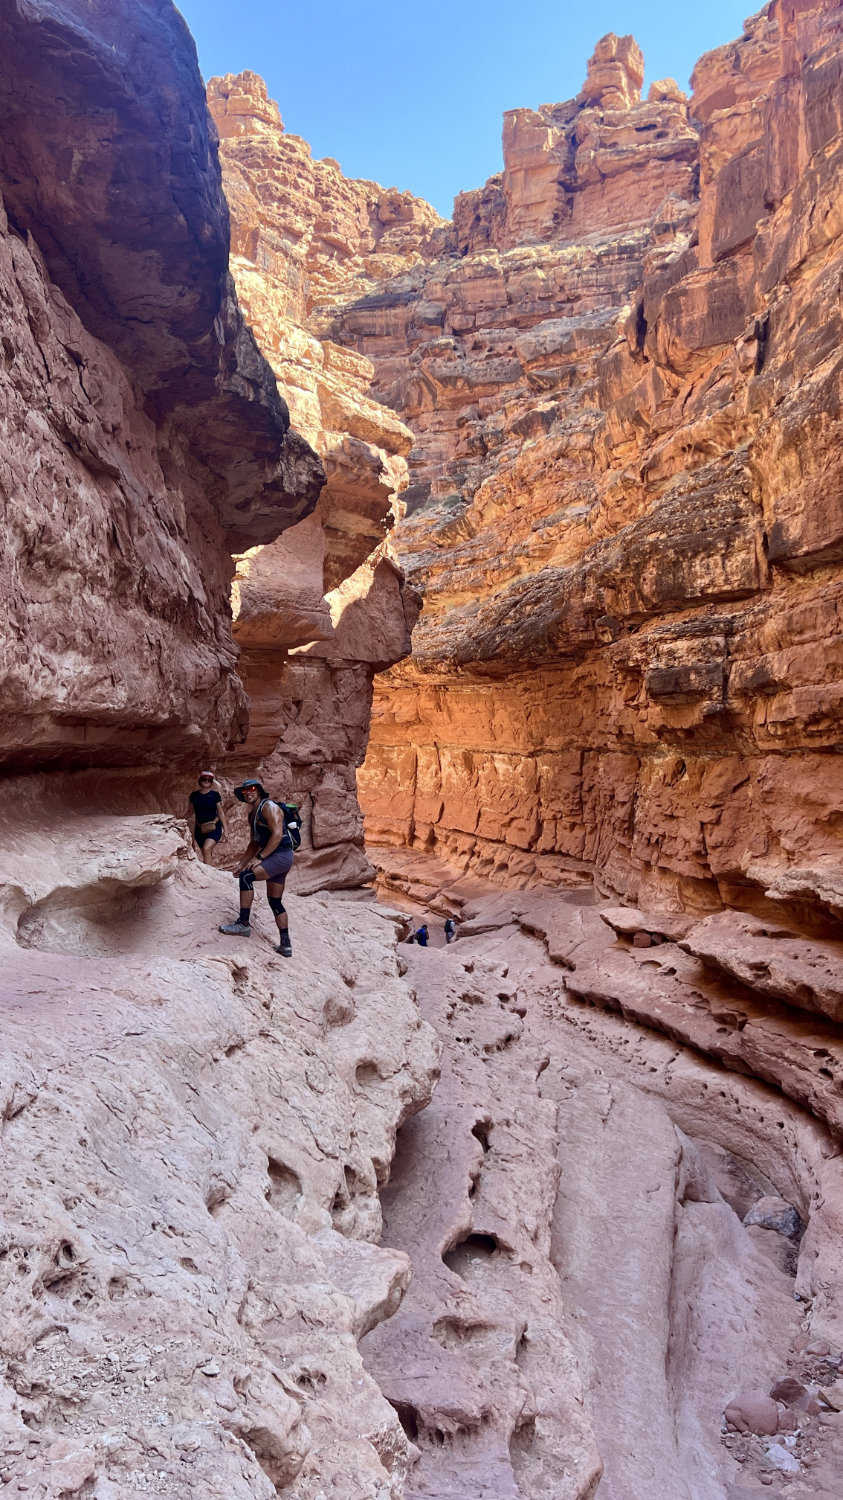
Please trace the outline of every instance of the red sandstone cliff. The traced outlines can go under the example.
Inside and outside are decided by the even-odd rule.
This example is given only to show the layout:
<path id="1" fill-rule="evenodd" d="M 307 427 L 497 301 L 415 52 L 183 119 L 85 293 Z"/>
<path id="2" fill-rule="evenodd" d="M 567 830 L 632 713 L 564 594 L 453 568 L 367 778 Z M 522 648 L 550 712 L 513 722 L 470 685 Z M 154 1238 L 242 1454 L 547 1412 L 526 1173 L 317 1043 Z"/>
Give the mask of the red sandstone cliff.
<path id="1" fill-rule="evenodd" d="M 640 102 L 641 56 L 629 38 L 601 41 L 577 100 L 505 117 L 503 175 L 457 201 L 451 247 L 336 312 L 332 336 L 373 360 L 376 393 L 413 428 L 409 517 L 398 530 L 399 552 L 426 601 L 411 660 L 380 681 L 362 786 L 371 840 L 431 850 L 507 879 L 565 881 L 593 869 L 602 887 L 647 904 L 703 911 L 723 903 L 758 906 L 822 925 L 843 912 L 840 608 L 843 549 L 840 400 L 843 336 L 839 301 L 842 23 L 838 5 L 779 0 L 748 22 L 741 40 L 700 60 L 690 102 L 667 80 Z"/>
<path id="2" fill-rule="evenodd" d="M 299 955 L 279 959 L 263 902 L 248 946 L 219 933 L 237 895 L 230 874 L 198 864 L 181 818 L 186 780 L 245 737 L 248 709 L 231 622 L 232 553 L 252 555 L 287 531 L 303 564 L 269 600 L 277 635 L 333 639 L 370 669 L 375 639 L 394 661 L 408 636 L 396 566 L 370 563 L 371 640 L 362 599 L 346 599 L 335 631 L 300 540 L 326 482 L 322 462 L 297 430 L 239 306 L 228 266 L 229 228 L 213 126 L 188 29 L 169 0 L 0 0 L 0 564 L 5 607 L 0 634 L 0 1114 L 3 1155 L 0 1267 L 0 1481 L 48 1500 L 155 1493 L 266 1500 L 281 1488 L 304 1499 L 401 1495 L 410 1451 L 396 1415 L 363 1367 L 356 1341 L 399 1301 L 410 1270 L 406 1256 L 379 1249 L 379 1189 L 401 1121 L 431 1095 L 438 1049 L 397 969 L 393 925 L 375 911 L 288 898 Z M 331 517 L 335 551 L 371 553 L 354 509 Z M 330 709 L 307 695 L 314 676 L 304 679 L 299 727 Z M 366 673 L 347 715 L 356 732 L 368 709 Z M 242 613 L 258 628 L 260 588 Z M 324 1401 L 322 1363 L 337 1391 Z"/>
<path id="3" fill-rule="evenodd" d="M 210 81 L 207 97 L 220 134 L 224 186 L 232 212 L 232 268 L 240 299 L 262 348 L 290 399 L 293 420 L 324 461 L 327 481 L 314 514 L 271 545 L 251 549 L 237 560 L 234 635 L 242 649 L 240 667 L 251 702 L 250 733 L 229 769 L 260 769 L 268 784 L 301 802 L 310 834 L 295 876 L 297 889 L 357 885 L 375 873 L 365 854 L 355 778 L 368 741 L 373 675 L 407 655 L 419 598 L 406 586 L 388 536 L 403 510 L 412 433 L 368 393 L 375 371 L 369 359 L 317 335 L 319 321 L 312 310 L 349 295 L 354 289 L 422 262 L 421 249 L 443 233 L 434 210 L 411 195 L 345 179 L 334 161 L 313 161 L 307 143 L 285 132 L 278 109 L 257 74 L 246 73 Z"/>
<path id="4" fill-rule="evenodd" d="M 671 804 L 644 799 L 646 776 L 674 755 L 673 787 L 707 767 L 699 815 L 712 871 L 717 809 L 733 836 L 759 778 L 757 742 L 707 669 L 765 646 L 769 704 L 798 670 L 816 673 L 798 703 L 805 738 L 831 648 L 805 646 L 835 581 L 832 506 L 790 507 L 799 523 L 758 543 L 751 506 L 771 506 L 753 416 L 793 494 L 799 477 L 775 421 L 794 393 L 813 435 L 809 458 L 832 476 L 834 328 L 820 233 L 834 234 L 834 206 L 804 216 L 808 258 L 770 282 L 770 320 L 728 345 L 732 302 L 715 297 L 717 257 L 694 243 L 696 130 L 670 83 L 636 104 L 642 62 L 630 40 L 601 43 L 580 102 L 513 118 L 504 179 L 461 201 L 453 230 L 414 199 L 343 179 L 286 136 L 257 79 L 222 80 L 217 95 L 242 297 L 329 477 L 288 421 L 224 273 L 228 228 L 190 39 L 168 0 L 0 0 L 0 66 L 15 66 L 0 160 L 10 210 L 0 302 L 0 403 L 10 670 L 0 851 L 0 1115 L 3 1161 L 0 1261 L 0 1481 L 44 1500 L 199 1494 L 211 1500 L 401 1500 L 404 1495 L 721 1500 L 791 1476 L 816 1500 L 836 1494 L 841 1448 L 840 950 L 739 912 L 680 918 L 595 907 L 594 890 L 502 892 L 417 854 L 414 896 L 463 915 L 458 944 L 395 950 L 402 914 L 334 897 L 289 898 L 295 954 L 279 960 L 263 901 L 250 944 L 221 936 L 233 882 L 190 856 L 183 824 L 158 809 L 201 755 L 220 753 L 245 727 L 226 592 L 237 548 L 236 623 L 253 708 L 243 756 L 312 796 L 312 877 L 339 882 L 362 870 L 352 772 L 364 744 L 372 674 L 402 655 L 414 609 L 385 535 L 400 514 L 408 429 L 366 393 L 372 374 L 418 405 L 414 520 L 399 528 L 431 595 L 430 623 L 392 715 L 406 714 L 411 792 L 391 826 L 493 862 L 506 879 L 586 880 L 594 850 L 565 854 L 583 818 L 614 883 L 634 879 L 647 829 L 655 847 Z M 766 78 L 787 78 L 824 119 L 840 92 L 834 73 L 783 70 L 780 35 L 766 21 L 711 70 L 712 176 L 737 162 L 710 244 L 759 170 L 753 110 Z M 825 850 L 812 851 L 824 787 L 814 773 L 779 799 L 816 917 Z M 325 337 L 361 315 L 386 344 L 368 357 Z M 412 399 L 394 326 L 402 313 L 419 334 Z M 716 459 L 735 431 L 747 436 L 730 490 Z M 661 897 L 678 845 L 662 841 L 650 890 Z M 667 892 L 689 903 L 713 895 L 709 875 Z M 589 758 L 601 768 L 604 802 L 584 796 Z M 817 48 L 821 17 L 805 13 L 801 53 Z M 798 737 L 775 751 L 781 764 L 806 766 Z M 775 288 L 800 307 L 802 348 Z M 722 263 L 746 273 L 737 241 Z"/>
<path id="5" fill-rule="evenodd" d="M 2 755 L 6 767 L 121 765 L 206 759 L 241 734 L 245 713 L 227 607 L 232 549 L 269 540 L 313 509 L 325 479 L 317 456 L 290 426 L 287 408 L 240 312 L 228 271 L 228 218 L 213 138 L 189 36 L 175 8 L 142 5 L 128 27 L 123 9 L 71 3 L 24 7 L 6 0 L 0 9 L 0 184 L 4 196 L 1 390 L 4 434 L 1 480 L 4 501 Z"/>

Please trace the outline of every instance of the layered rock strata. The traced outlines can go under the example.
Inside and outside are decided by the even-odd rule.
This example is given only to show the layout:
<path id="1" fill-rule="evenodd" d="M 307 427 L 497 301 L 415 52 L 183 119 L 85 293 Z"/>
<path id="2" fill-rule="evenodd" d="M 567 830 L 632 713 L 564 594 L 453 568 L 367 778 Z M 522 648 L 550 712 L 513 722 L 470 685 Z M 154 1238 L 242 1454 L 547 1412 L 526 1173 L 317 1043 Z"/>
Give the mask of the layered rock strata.
<path id="1" fill-rule="evenodd" d="M 7 512 L 26 539 L 10 566 L 14 650 L 29 652 L 28 696 L 9 700 L 0 864 L 2 1227 L 0 1250 L 0 1482 L 42 1500 L 114 1500 L 127 1493 L 353 1500 L 487 1496 L 733 1500 L 786 1473 L 814 1500 L 832 1500 L 841 1456 L 840 1396 L 839 950 L 765 917 L 595 909 L 588 859 L 553 850 L 547 873 L 578 890 L 504 893 L 399 849 L 393 884 L 462 921 L 455 946 L 396 950 L 402 915 L 335 895 L 288 900 L 295 957 L 280 960 L 262 899 L 250 940 L 219 935 L 237 890 L 229 875 L 197 864 L 180 823 L 160 812 L 198 753 L 220 754 L 246 728 L 225 599 L 229 547 L 239 551 L 236 603 L 253 716 L 240 764 L 312 797 L 310 879 L 351 880 L 361 867 L 352 770 L 364 744 L 372 675 L 404 651 L 413 604 L 384 535 L 399 509 L 407 431 L 366 397 L 367 358 L 313 339 L 356 289 L 399 308 L 393 274 L 425 282 L 432 257 L 455 269 L 451 232 L 414 200 L 351 183 L 287 140 L 255 81 L 224 80 L 229 160 L 236 238 L 262 193 L 281 203 L 286 160 L 293 199 L 326 205 L 292 274 L 284 209 L 275 222 L 279 260 L 243 239 L 238 274 L 262 340 L 298 350 L 327 486 L 314 455 L 289 431 L 269 373 L 215 274 L 224 215 L 193 57 L 171 6 L 63 3 L 0 9 L 27 114 L 10 125 L 9 203 L 5 420 L 17 468 Z M 641 60 L 632 42 L 610 38 L 598 48 L 581 101 L 513 122 L 506 178 L 457 212 L 467 267 L 488 243 L 505 260 L 526 235 L 564 235 L 585 209 L 609 234 L 630 162 L 646 239 L 664 172 L 678 196 L 667 239 L 694 217 L 692 127 L 671 84 L 639 104 Z M 510 830 L 526 812 L 519 775 L 536 750 L 495 765 L 509 819 L 493 839 L 511 880 L 534 878 L 536 849 L 515 869 Z M 819 861 L 786 870 L 793 907 L 816 917 L 817 870 L 833 903 L 834 871 Z M 740 99 L 754 99 L 770 65 L 763 21 L 741 53 Z M 813 825 L 793 799 L 792 845 L 803 851 Z M 40 91 L 59 62 L 67 71 L 48 117 Z M 557 822 L 574 830 L 583 808 L 561 790 Z M 490 667 L 462 667 L 467 709 Z M 173 253 L 134 260 L 141 231 Z M 645 147 L 615 129 L 615 117 L 645 123 Z M 550 681 L 534 663 L 535 727 Z M 420 443 L 417 485 L 433 474 L 433 449 Z M 283 287 L 306 298 L 281 324 Z M 84 288 L 74 247 L 91 257 Z M 611 875 L 614 842 L 598 850 Z"/>
<path id="2" fill-rule="evenodd" d="M 347 181 L 334 161 L 313 161 L 306 142 L 288 134 L 261 78 L 249 72 L 211 80 L 207 97 L 220 134 L 224 184 L 232 214 L 232 268 L 240 299 L 261 346 L 289 397 L 294 421 L 323 458 L 327 480 L 314 515 L 271 546 L 252 548 L 239 559 L 235 587 L 235 637 L 242 648 L 241 669 L 252 706 L 250 737 L 228 769 L 255 770 L 303 807 L 309 848 L 296 877 L 302 889 L 351 885 L 371 877 L 356 792 L 356 773 L 366 749 L 374 675 L 407 655 L 418 608 L 387 538 L 401 515 L 412 434 L 394 413 L 368 396 L 375 369 L 367 358 L 316 335 L 325 326 L 317 310 L 360 282 L 389 276 L 420 260 L 420 251 L 439 227 L 438 215 L 420 200 L 370 183 Z"/>
<path id="3" fill-rule="evenodd" d="M 228 217 L 196 57 L 175 7 L 76 4 L 22 5 L 5 0 L 0 10 L 0 157 L 2 286 L 3 550 L 4 591 L 2 757 L 7 767 L 141 764 L 144 760 L 217 754 L 243 732 L 246 704 L 236 672 L 227 603 L 232 549 L 271 539 L 313 509 L 325 480 L 320 461 L 289 423 L 288 410 L 241 314 L 228 270 Z"/>
<path id="4" fill-rule="evenodd" d="M 457 201 L 450 250 L 336 312 L 333 336 L 374 361 L 375 391 L 414 429 L 409 516 L 399 529 L 399 553 L 426 601 L 411 660 L 381 680 L 362 787 L 371 841 L 431 850 L 503 880 L 565 882 L 595 873 L 603 888 L 645 905 L 702 913 L 732 903 L 830 931 L 841 914 L 841 592 L 839 215 L 841 149 L 839 8 L 776 2 L 746 24 L 742 39 L 700 60 L 690 101 L 668 79 L 640 100 L 641 58 L 630 39 L 604 38 L 577 100 L 505 117 L 503 174 Z"/>

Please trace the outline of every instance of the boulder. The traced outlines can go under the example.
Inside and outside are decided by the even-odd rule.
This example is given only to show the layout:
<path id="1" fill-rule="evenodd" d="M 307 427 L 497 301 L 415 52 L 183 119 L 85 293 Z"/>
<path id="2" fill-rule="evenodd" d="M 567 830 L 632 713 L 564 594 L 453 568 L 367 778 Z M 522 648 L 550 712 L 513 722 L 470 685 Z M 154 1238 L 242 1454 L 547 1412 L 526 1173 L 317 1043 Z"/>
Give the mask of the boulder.
<path id="1" fill-rule="evenodd" d="M 753 1433 L 760 1436 L 772 1436 L 778 1431 L 778 1409 L 776 1403 L 766 1392 L 759 1390 L 750 1390 L 739 1394 L 731 1399 L 727 1405 L 724 1413 L 726 1421 L 742 1433 Z"/>
<path id="2" fill-rule="evenodd" d="M 780 1235 L 798 1244 L 804 1232 L 804 1227 L 798 1210 L 781 1198 L 774 1196 L 764 1196 L 756 1201 L 744 1217 L 743 1222 L 745 1226 L 756 1225 L 766 1230 L 774 1231 Z"/>

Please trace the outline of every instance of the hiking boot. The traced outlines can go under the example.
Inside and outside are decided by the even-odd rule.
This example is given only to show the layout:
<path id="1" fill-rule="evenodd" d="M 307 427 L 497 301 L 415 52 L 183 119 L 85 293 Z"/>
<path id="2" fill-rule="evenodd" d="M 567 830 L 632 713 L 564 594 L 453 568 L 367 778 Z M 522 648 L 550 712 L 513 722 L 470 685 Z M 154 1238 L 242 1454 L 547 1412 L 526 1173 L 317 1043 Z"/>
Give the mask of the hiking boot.
<path id="1" fill-rule="evenodd" d="M 250 925 L 241 923 L 239 920 L 226 924 L 219 925 L 219 931 L 227 935 L 232 935 L 251 936 L 251 929 Z"/>
<path id="2" fill-rule="evenodd" d="M 277 947 L 276 951 L 283 956 L 288 957 L 292 956 L 292 949 L 288 935 L 283 934 Z"/>

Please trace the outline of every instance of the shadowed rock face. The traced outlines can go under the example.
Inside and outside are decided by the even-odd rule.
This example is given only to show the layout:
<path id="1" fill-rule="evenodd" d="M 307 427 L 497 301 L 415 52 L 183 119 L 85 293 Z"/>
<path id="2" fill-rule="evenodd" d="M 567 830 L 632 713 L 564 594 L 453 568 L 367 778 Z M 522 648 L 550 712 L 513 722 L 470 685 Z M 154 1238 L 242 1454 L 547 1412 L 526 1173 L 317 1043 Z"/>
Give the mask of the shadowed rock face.
<path id="1" fill-rule="evenodd" d="M 334 161 L 313 162 L 307 143 L 285 133 L 278 108 L 258 75 L 248 72 L 210 80 L 207 99 L 220 133 L 223 180 L 232 215 L 232 267 L 242 306 L 290 401 L 295 424 L 323 458 L 327 480 L 314 513 L 270 545 L 251 548 L 238 558 L 234 594 L 235 638 L 242 648 L 241 671 L 251 702 L 249 735 L 227 769 L 259 773 L 269 789 L 300 804 L 305 820 L 305 841 L 292 883 L 299 890 L 356 885 L 375 873 L 365 854 L 355 778 L 367 745 L 374 675 L 407 655 L 419 604 L 416 591 L 406 586 L 388 537 L 402 513 L 412 435 L 394 413 L 367 394 L 375 372 L 370 360 L 323 337 L 311 310 L 355 280 L 342 263 L 349 260 L 356 274 L 369 274 L 380 263 L 386 274 L 421 259 L 419 249 L 441 225 L 430 205 L 373 183 L 345 180 Z"/>
<path id="2" fill-rule="evenodd" d="M 841 915 L 841 629 L 843 534 L 840 440 L 841 108 L 839 7 L 818 3 L 772 6 L 747 23 L 742 39 L 700 60 L 690 102 L 666 79 L 640 101 L 640 56 L 629 38 L 600 42 L 579 99 L 505 117 L 503 174 L 456 202 L 451 246 L 334 313 L 333 337 L 373 360 L 376 393 L 413 428 L 407 517 L 396 533 L 401 559 L 426 599 L 412 658 L 379 681 L 362 792 L 371 842 L 432 849 L 502 879 L 562 881 L 593 868 L 605 888 L 638 902 L 704 913 L 725 901 L 827 928 Z"/>
<path id="3" fill-rule="evenodd" d="M 192 41 L 178 10 L 169 4 L 66 0 L 24 6 L 5 0 L 0 15 L 3 68 L 0 163 L 8 212 L 18 228 L 36 239 L 50 275 L 89 331 L 114 351 L 159 425 L 166 419 L 202 466 L 204 484 L 234 545 L 267 540 L 311 509 L 322 487 L 319 464 L 290 427 L 286 405 L 239 312 L 228 270 L 229 220 L 221 185 L 213 126 L 209 121 Z"/>
<path id="4" fill-rule="evenodd" d="M 317 456 L 293 430 L 272 375 L 240 313 L 227 268 L 228 224 L 213 136 L 192 44 L 176 8 L 167 4 L 17 5 L 5 0 L 0 9 L 0 162 L 2 286 L 3 533 L 1 558 L 4 598 L 1 756 L 8 767 L 123 765 L 217 753 L 244 732 L 245 700 L 236 672 L 227 598 L 233 548 L 272 538 L 313 509 L 325 479 Z"/>

